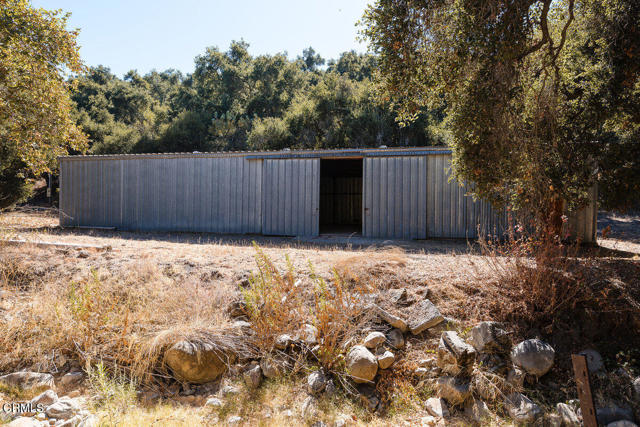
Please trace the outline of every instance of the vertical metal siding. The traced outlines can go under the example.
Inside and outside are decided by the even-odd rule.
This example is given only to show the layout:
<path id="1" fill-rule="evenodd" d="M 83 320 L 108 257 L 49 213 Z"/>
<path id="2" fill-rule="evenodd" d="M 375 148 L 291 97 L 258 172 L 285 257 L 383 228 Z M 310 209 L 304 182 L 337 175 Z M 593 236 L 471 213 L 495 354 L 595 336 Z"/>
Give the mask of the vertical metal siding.
<path id="1" fill-rule="evenodd" d="M 62 159 L 60 166 L 61 185 L 60 202 L 60 218 L 62 226 L 113 226 L 121 229 L 142 230 L 162 230 L 255 233 L 261 233 L 261 198 L 262 161 L 248 160 L 241 157 L 228 158 L 147 158 L 91 160 L 87 159 Z"/>
<path id="2" fill-rule="evenodd" d="M 426 157 L 377 157 L 364 159 L 364 173 L 363 199 L 364 205 L 363 232 L 366 237 L 374 237 L 408 239 L 418 239 L 426 237 Z"/>
<path id="3" fill-rule="evenodd" d="M 263 166 L 263 234 L 272 235 L 305 236 L 317 236 L 319 228 L 319 210 L 320 168 L 319 159 L 265 159 Z"/>

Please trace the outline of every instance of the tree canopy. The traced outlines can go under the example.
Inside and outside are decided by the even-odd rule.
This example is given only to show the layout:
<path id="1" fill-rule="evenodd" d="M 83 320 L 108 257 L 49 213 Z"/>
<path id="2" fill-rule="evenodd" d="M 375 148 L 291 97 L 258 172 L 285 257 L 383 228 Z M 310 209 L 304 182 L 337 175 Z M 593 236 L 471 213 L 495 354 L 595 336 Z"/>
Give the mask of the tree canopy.
<path id="1" fill-rule="evenodd" d="M 186 76 L 176 71 L 152 72 L 143 76 L 132 70 L 122 80 L 103 67 L 94 67 L 76 79 L 78 89 L 74 94 L 77 124 L 89 135 L 92 153 L 178 152 L 257 149 L 371 147 L 382 145 L 436 145 L 444 143 L 445 135 L 439 126 L 442 121 L 441 114 L 424 109 L 417 114 L 417 120 L 404 128 L 398 124 L 388 102 L 378 97 L 378 88 L 373 79 L 377 59 L 371 55 L 346 52 L 337 59 L 326 61 L 310 47 L 293 61 L 284 54 L 250 56 L 246 42 L 232 42 L 226 52 L 212 46 L 195 59 L 195 71 Z"/>
<path id="2" fill-rule="evenodd" d="M 558 216 L 562 199 L 575 208 L 585 202 L 587 190 L 598 181 L 606 195 L 605 208 L 630 206 L 640 189 L 640 60 L 640 4 L 635 0 L 519 0 L 508 2 L 497 0 L 378 0 L 368 8 L 362 21 L 362 31 L 378 58 L 382 83 L 404 122 L 411 123 L 422 108 L 443 109 L 454 153 L 454 171 L 459 179 L 474 182 L 476 194 L 502 205 L 506 204 L 535 213 L 544 223 Z"/>
<path id="3" fill-rule="evenodd" d="M 81 150 L 86 140 L 71 117 L 72 105 L 69 96 L 70 85 L 67 79 L 70 73 L 80 72 L 82 68 L 76 41 L 77 32 L 66 31 L 68 15 L 63 15 L 59 12 L 32 8 L 27 0 L 5 0 L 0 9 L 0 208 L 7 206 L 24 197 L 27 193 L 26 178 L 55 168 L 56 158 L 70 149 Z"/>

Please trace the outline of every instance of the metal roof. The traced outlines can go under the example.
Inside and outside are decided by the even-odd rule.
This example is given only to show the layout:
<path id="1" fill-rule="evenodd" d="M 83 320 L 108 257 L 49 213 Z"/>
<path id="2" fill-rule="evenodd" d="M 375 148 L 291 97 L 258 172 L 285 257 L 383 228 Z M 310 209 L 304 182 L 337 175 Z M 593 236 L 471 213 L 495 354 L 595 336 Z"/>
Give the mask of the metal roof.
<path id="1" fill-rule="evenodd" d="M 124 159 L 157 158 L 161 159 L 174 158 L 190 158 L 201 157 L 205 158 L 218 157 L 245 157 L 250 160 L 255 159 L 305 158 L 328 158 L 373 157 L 412 156 L 419 156 L 431 154 L 451 154 L 451 149 L 447 147 L 394 147 L 390 148 L 335 149 L 313 150 L 291 150 L 269 151 L 233 151 L 165 153 L 126 154 L 92 155 L 80 155 L 60 156 L 59 160 L 81 160 Z"/>

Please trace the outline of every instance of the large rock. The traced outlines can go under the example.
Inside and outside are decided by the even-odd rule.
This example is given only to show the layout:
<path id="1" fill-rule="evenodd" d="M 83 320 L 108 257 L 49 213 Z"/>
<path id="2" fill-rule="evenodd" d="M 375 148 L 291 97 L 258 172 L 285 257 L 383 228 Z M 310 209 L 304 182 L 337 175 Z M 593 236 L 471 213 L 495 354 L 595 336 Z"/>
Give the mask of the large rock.
<path id="1" fill-rule="evenodd" d="M 318 406 L 317 399 L 313 396 L 308 396 L 304 401 L 301 407 L 301 412 L 302 418 L 307 421 L 311 421 L 318 416 Z"/>
<path id="2" fill-rule="evenodd" d="M 524 395 L 516 392 L 509 395 L 505 401 L 505 406 L 510 417 L 518 424 L 531 425 L 542 415 L 542 411 L 540 407 Z"/>
<path id="3" fill-rule="evenodd" d="M 393 329 L 387 334 L 386 338 L 388 342 L 393 348 L 397 349 L 401 349 L 405 347 L 405 342 L 403 334 L 400 329 Z"/>
<path id="4" fill-rule="evenodd" d="M 395 360 L 395 356 L 392 352 L 388 351 L 386 351 L 382 354 L 377 356 L 378 364 L 381 370 L 382 369 L 387 369 L 393 364 Z"/>
<path id="5" fill-rule="evenodd" d="M 42 427 L 43 424 L 42 424 L 37 420 L 33 418 L 29 417 L 18 417 L 6 425 L 6 427 Z"/>
<path id="6" fill-rule="evenodd" d="M 227 369 L 227 364 L 234 360 L 234 355 L 226 353 L 218 348 L 210 344 L 195 344 L 188 341 L 180 341 L 165 352 L 164 360 L 167 365 L 173 372 L 175 377 L 179 380 L 194 383 L 205 383 L 213 381 L 220 377 Z"/>
<path id="7" fill-rule="evenodd" d="M 35 397 L 31 400 L 31 404 L 35 406 L 36 405 L 42 405 L 44 408 L 52 404 L 58 400 L 57 394 L 52 390 L 48 390 Z"/>
<path id="8" fill-rule="evenodd" d="M 425 299 L 416 304 L 412 309 L 412 317 L 408 322 L 408 326 L 412 334 L 417 335 L 427 329 L 436 326 L 445 320 L 435 305 L 429 299 Z"/>
<path id="9" fill-rule="evenodd" d="M 637 401 L 638 400 L 640 400 L 640 377 L 638 377 L 634 379 L 632 384 L 633 384 L 634 393 L 635 393 Z"/>
<path id="10" fill-rule="evenodd" d="M 290 346 L 293 341 L 293 339 L 290 335 L 286 334 L 279 335 L 276 340 L 274 346 L 275 344 L 276 349 L 281 350 L 285 350 Z"/>
<path id="11" fill-rule="evenodd" d="M 563 426 L 568 427 L 577 427 L 581 425 L 577 415 L 570 406 L 564 403 L 557 403 L 556 409 L 561 418 L 562 418 Z"/>
<path id="12" fill-rule="evenodd" d="M 579 354 L 586 357 L 588 370 L 590 373 L 594 374 L 603 370 L 604 368 L 604 363 L 602 357 L 596 350 L 591 349 L 587 349 L 580 352 Z"/>
<path id="13" fill-rule="evenodd" d="M 442 376 L 437 379 L 435 386 L 437 395 L 453 405 L 458 405 L 464 403 L 471 395 L 471 387 L 470 383 L 462 378 L 450 376 Z"/>
<path id="14" fill-rule="evenodd" d="M 300 331 L 296 337 L 296 339 L 301 341 L 305 344 L 309 346 L 313 346 L 313 345 L 317 344 L 317 340 L 318 330 L 314 325 L 306 324 L 302 326 Z"/>
<path id="15" fill-rule="evenodd" d="M 243 378 L 246 386 L 251 390 L 258 388 L 262 380 L 262 373 L 260 365 L 256 365 L 251 367 L 243 373 Z"/>
<path id="16" fill-rule="evenodd" d="M 405 332 L 409 329 L 406 321 L 400 317 L 393 314 L 389 312 L 374 304 L 373 303 L 372 308 L 377 316 L 385 322 L 391 326 Z"/>
<path id="17" fill-rule="evenodd" d="M 484 321 L 475 326 L 471 330 L 471 337 L 470 342 L 477 351 L 483 353 L 497 353 L 499 354 L 508 352 L 511 344 L 508 333 L 500 328 L 500 324 L 496 322 Z"/>
<path id="18" fill-rule="evenodd" d="M 374 349 L 384 343 L 386 339 L 384 334 L 381 332 L 375 331 L 377 332 L 372 332 L 368 334 L 365 338 L 363 343 L 366 347 L 370 349 Z"/>
<path id="19" fill-rule="evenodd" d="M 452 375 L 457 375 L 461 373 L 468 373 L 472 370 L 476 356 L 476 352 L 474 348 L 459 337 L 455 331 L 447 331 L 442 333 L 437 354 L 437 366 L 443 371 Z"/>
<path id="20" fill-rule="evenodd" d="M 283 371 L 282 367 L 280 363 L 274 359 L 267 357 L 263 357 L 260 362 L 260 366 L 262 370 L 263 375 L 267 378 L 273 379 L 282 376 Z"/>
<path id="21" fill-rule="evenodd" d="M 634 421 L 634 417 L 633 412 L 630 408 L 622 408 L 612 403 L 608 405 L 603 407 L 596 407 L 596 415 L 598 423 L 606 425 L 616 421 Z"/>
<path id="22" fill-rule="evenodd" d="M 441 418 L 445 418 L 449 417 L 449 411 L 446 403 L 442 398 L 433 397 L 426 400 L 425 408 L 428 413 L 435 417 Z"/>
<path id="23" fill-rule="evenodd" d="M 29 390 L 50 388 L 54 388 L 54 380 L 53 376 L 49 374 L 25 371 L 11 373 L 6 375 L 0 376 L 0 383 L 8 387 L 14 387 L 23 390 Z"/>
<path id="24" fill-rule="evenodd" d="M 307 380 L 307 390 L 310 395 L 317 396 L 325 390 L 327 383 L 327 378 L 321 370 L 312 372 L 308 375 Z"/>
<path id="25" fill-rule="evenodd" d="M 66 396 L 64 396 L 51 405 L 47 407 L 45 412 L 48 418 L 62 419 L 65 420 L 70 418 L 74 416 L 81 409 L 79 403 L 75 400 Z"/>
<path id="26" fill-rule="evenodd" d="M 607 426 L 605 427 L 637 427 L 637 424 L 633 422 L 626 420 L 618 420 L 620 421 L 615 421 L 611 423 L 607 424 Z"/>
<path id="27" fill-rule="evenodd" d="M 549 344 L 537 339 L 530 339 L 522 342 L 515 346 L 511 352 L 511 359 L 514 364 L 522 368 L 528 373 L 539 377 L 544 375 L 550 370 L 554 363 L 555 351 Z"/>
<path id="28" fill-rule="evenodd" d="M 351 348 L 348 353 L 346 359 L 347 370 L 349 374 L 356 383 L 365 383 L 372 382 L 378 370 L 378 363 L 376 357 L 365 347 L 361 345 L 358 345 Z"/>
<path id="29" fill-rule="evenodd" d="M 82 382 L 84 378 L 84 374 L 81 372 L 71 372 L 64 375 L 60 378 L 60 384 L 64 388 L 70 388 L 74 387 L 78 385 Z"/>
<path id="30" fill-rule="evenodd" d="M 465 406 L 464 411 L 465 414 L 468 418 L 481 425 L 491 418 L 492 414 L 487 405 L 484 401 L 477 399 L 470 399 Z"/>

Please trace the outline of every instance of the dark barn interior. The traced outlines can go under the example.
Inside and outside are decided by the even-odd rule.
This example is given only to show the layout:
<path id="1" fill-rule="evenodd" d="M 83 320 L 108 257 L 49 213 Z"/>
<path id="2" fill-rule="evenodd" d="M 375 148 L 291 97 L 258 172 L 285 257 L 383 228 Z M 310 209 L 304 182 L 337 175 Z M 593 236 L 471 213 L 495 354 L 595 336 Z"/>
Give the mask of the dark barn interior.
<path id="1" fill-rule="evenodd" d="M 362 234 L 362 193 L 363 159 L 321 159 L 320 190 L 320 233 L 353 233 Z"/>

